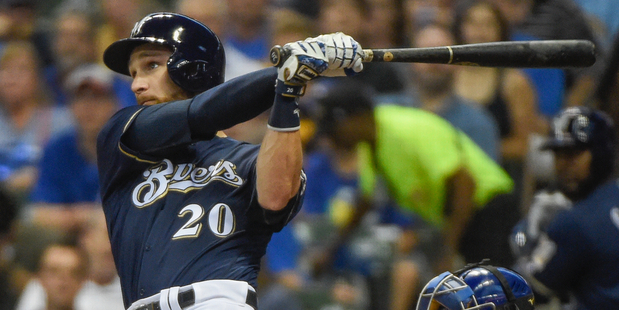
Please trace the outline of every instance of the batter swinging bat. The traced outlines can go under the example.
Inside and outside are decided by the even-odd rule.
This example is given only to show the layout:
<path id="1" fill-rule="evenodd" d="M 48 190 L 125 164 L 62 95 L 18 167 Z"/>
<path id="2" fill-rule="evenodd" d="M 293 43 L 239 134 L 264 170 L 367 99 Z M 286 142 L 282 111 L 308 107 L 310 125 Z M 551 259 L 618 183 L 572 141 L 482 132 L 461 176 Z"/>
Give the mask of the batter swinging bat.
<path id="1" fill-rule="evenodd" d="M 543 40 L 541 41 L 507 41 L 420 48 L 364 49 L 363 62 L 407 62 L 430 63 L 489 67 L 542 68 L 589 67 L 595 63 L 595 45 L 589 40 Z M 288 51 L 277 44 L 270 50 L 270 60 L 274 65 L 279 67 L 289 55 Z"/>

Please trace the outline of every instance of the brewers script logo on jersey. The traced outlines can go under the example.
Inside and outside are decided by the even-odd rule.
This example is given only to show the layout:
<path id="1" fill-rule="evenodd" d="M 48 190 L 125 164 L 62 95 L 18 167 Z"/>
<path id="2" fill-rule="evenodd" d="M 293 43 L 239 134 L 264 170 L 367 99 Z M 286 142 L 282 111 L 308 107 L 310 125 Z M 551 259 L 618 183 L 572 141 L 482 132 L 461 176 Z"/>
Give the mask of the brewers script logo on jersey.
<path id="1" fill-rule="evenodd" d="M 213 181 L 221 181 L 237 187 L 243 184 L 243 179 L 236 172 L 236 166 L 232 163 L 225 160 L 221 160 L 208 168 L 198 167 L 190 163 L 186 163 L 174 165 L 170 160 L 164 159 L 163 161 L 145 170 L 143 174 L 146 180 L 138 184 L 134 189 L 132 195 L 132 200 L 134 205 L 139 208 L 146 207 L 160 198 L 165 196 L 169 190 L 185 192 L 197 189 L 204 187 Z"/>

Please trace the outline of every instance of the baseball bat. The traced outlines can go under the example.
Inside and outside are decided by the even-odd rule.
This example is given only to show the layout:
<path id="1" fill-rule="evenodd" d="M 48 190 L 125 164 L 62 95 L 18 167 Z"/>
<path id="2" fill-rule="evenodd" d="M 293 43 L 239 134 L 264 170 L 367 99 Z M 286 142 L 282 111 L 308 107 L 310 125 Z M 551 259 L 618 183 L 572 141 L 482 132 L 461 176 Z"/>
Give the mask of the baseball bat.
<path id="1" fill-rule="evenodd" d="M 491 67 L 534 68 L 551 68 L 588 67 L 593 65 L 596 61 L 595 46 L 590 40 L 542 40 L 540 41 L 506 41 L 419 48 L 397 48 L 375 49 L 364 49 L 363 62 L 412 62 Z M 288 50 L 276 44 L 270 51 L 270 59 L 274 66 L 280 67 L 290 54 Z"/>

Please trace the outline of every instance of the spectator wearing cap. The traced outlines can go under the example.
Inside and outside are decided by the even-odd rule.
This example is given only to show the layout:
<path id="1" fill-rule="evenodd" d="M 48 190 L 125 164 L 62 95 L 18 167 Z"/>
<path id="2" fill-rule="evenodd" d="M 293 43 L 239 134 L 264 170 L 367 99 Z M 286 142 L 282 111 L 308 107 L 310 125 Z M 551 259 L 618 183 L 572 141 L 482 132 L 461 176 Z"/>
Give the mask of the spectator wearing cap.
<path id="1" fill-rule="evenodd" d="M 39 169 L 40 175 L 30 197 L 29 218 L 34 223 L 58 229 L 65 233 L 73 233 L 78 232 L 88 219 L 92 210 L 96 208 L 100 200 L 98 192 L 99 187 L 96 163 L 96 141 L 98 133 L 104 124 L 118 108 L 118 101 L 112 89 L 112 77 L 110 72 L 98 65 L 90 65 L 76 69 L 67 81 L 66 88 L 71 97 L 69 107 L 75 119 L 75 128 L 53 140 L 45 147 Z"/>

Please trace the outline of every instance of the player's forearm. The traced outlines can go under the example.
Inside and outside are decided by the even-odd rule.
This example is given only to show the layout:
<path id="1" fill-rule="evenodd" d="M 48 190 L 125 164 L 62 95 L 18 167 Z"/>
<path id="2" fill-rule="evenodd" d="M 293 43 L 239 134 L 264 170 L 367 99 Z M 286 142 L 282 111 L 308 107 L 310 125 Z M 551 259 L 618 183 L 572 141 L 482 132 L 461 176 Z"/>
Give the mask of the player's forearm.
<path id="1" fill-rule="evenodd" d="M 123 142 L 133 150 L 152 155 L 160 155 L 177 145 L 182 145 L 201 140 L 211 139 L 217 131 L 222 130 L 255 117 L 266 110 L 272 105 L 275 95 L 274 88 L 276 72 L 274 68 L 270 68 L 251 73 L 225 83 L 198 95 L 192 99 L 167 103 L 144 108 L 136 117 L 132 124 L 124 134 Z"/>
<path id="2" fill-rule="evenodd" d="M 261 146 L 257 160 L 257 185 L 258 201 L 263 208 L 271 210 L 279 210 L 285 207 L 288 202 L 298 191 L 300 184 L 300 176 L 302 165 L 302 149 L 299 131 L 285 132 L 281 132 L 268 129 Z"/>
<path id="3" fill-rule="evenodd" d="M 238 78 L 229 81 L 215 88 L 196 96 L 192 101 L 189 108 L 189 124 L 193 135 L 198 136 L 205 135 L 209 135 L 217 131 L 227 129 L 235 125 L 249 120 L 257 116 L 271 107 L 273 103 L 275 95 L 275 81 L 277 74 L 276 68 L 269 68 L 254 72 Z"/>

